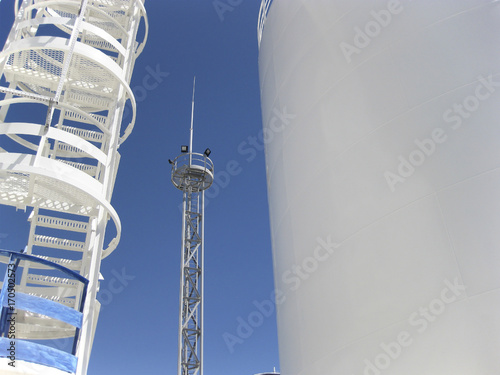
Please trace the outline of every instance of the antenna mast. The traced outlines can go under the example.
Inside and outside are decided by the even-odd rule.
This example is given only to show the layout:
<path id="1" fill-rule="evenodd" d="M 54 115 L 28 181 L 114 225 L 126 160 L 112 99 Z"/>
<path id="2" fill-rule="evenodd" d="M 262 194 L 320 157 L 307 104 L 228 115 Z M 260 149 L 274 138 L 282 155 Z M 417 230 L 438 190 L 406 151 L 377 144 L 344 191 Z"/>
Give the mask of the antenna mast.
<path id="1" fill-rule="evenodd" d="M 196 76 L 194 76 L 193 83 L 192 105 L 191 119 L 190 136 L 189 152 L 193 150 L 193 143 L 194 125 L 193 127 L 194 121 L 194 109 L 195 101 L 194 103 L 195 95 L 195 88 Z"/>
<path id="2" fill-rule="evenodd" d="M 190 140 L 189 149 L 186 145 L 181 147 L 181 153 L 174 161 L 170 161 L 172 165 L 172 182 L 174 186 L 183 192 L 183 212 L 180 291 L 179 320 L 179 330 L 178 375 L 203 375 L 203 306 L 204 284 L 204 191 L 212 185 L 214 176 L 214 167 L 212 162 L 209 158 L 211 151 L 207 148 L 203 154 L 192 153 L 194 108 L 195 78 L 193 84 L 192 110 L 191 117 Z"/>

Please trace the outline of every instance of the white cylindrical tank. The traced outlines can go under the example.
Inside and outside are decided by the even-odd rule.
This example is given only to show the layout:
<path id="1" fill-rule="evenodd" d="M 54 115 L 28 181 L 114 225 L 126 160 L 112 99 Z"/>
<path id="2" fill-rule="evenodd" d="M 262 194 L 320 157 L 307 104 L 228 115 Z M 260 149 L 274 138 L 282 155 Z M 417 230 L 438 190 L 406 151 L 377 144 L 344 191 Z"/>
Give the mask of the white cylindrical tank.
<path id="1" fill-rule="evenodd" d="M 441 375 L 446 374 L 491 375 L 500 372 L 500 2 L 491 0 L 314 0 L 274 0 L 266 13 L 269 2 L 264 0 L 259 32 L 260 51 L 259 64 L 276 287 L 281 368 L 284 375 Z"/>

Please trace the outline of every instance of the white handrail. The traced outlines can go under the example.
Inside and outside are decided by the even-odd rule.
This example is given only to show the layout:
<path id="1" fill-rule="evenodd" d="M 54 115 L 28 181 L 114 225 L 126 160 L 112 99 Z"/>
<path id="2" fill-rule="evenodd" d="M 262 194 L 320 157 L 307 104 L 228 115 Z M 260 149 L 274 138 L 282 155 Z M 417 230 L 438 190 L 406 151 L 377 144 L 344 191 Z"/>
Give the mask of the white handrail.
<path id="1" fill-rule="evenodd" d="M 270 7 L 273 1 L 274 0 L 262 0 L 259 13 L 258 24 L 258 30 L 257 28 L 258 36 L 258 46 L 260 47 L 261 40 L 264 27 Z"/>

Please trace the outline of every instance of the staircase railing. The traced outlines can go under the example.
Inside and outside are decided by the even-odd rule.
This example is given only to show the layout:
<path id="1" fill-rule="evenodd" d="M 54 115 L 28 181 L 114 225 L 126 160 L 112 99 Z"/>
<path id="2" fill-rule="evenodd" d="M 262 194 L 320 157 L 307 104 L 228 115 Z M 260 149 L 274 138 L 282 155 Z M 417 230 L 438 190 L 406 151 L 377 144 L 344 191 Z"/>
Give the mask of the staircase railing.
<path id="1" fill-rule="evenodd" d="M 0 255 L 8 257 L 7 268 L 0 294 L 0 305 L 1 309 L 0 322 L 0 358 L 8 358 L 15 361 L 21 360 L 55 368 L 75 374 L 77 362 L 76 353 L 78 339 L 82 325 L 83 310 L 87 291 L 88 280 L 76 272 L 56 263 L 34 256 L 22 253 L 5 250 L 0 250 Z M 37 263 L 45 266 L 48 270 L 57 271 L 83 284 L 82 292 L 76 309 L 64 305 L 52 300 L 31 294 L 25 293 L 18 283 L 21 277 L 17 277 L 16 273 L 19 267 L 23 267 L 23 262 Z M 35 343 L 25 338 L 16 337 L 16 324 L 24 314 L 25 318 L 34 314 L 56 320 L 74 327 L 75 331 L 71 354 L 46 345 Z M 19 313 L 20 310 L 27 313 Z"/>

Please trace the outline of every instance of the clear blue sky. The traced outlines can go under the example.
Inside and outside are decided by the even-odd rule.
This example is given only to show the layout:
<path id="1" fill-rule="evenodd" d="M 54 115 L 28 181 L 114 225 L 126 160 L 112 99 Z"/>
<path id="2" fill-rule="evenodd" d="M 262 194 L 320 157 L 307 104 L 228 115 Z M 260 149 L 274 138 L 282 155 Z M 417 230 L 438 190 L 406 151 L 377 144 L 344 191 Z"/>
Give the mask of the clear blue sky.
<path id="1" fill-rule="evenodd" d="M 217 188 L 211 190 L 206 214 L 205 375 L 250 375 L 279 368 L 275 314 L 259 313 L 258 303 L 269 299 L 274 287 L 273 283 L 264 158 L 261 141 L 255 141 L 262 129 L 259 92 L 256 26 L 260 0 L 222 0 L 217 3 L 227 5 L 224 13 L 217 13 L 212 0 L 146 0 L 151 29 L 148 44 L 136 63 L 132 84 L 139 103 L 136 128 L 120 150 L 122 157 L 112 201 L 122 220 L 123 232 L 121 243 L 115 252 L 103 261 L 101 271 L 106 280 L 101 283 L 103 306 L 99 321 L 88 375 L 175 374 L 177 367 L 178 302 L 181 235 L 181 215 L 178 208 L 183 196 L 170 182 L 170 167 L 167 160 L 179 154 L 181 144 L 188 144 L 193 74 L 197 76 L 194 150 L 200 152 L 210 146 L 216 170 L 232 172 L 218 176 Z M 26 214 L 0 206 L 0 248 L 15 249 L 26 245 Z M 2 46 L 13 21 L 13 0 L 2 0 L 0 4 L 0 42 Z M 122 292 L 110 294 L 108 283 L 122 273 L 127 275 Z M 146 91 L 143 82 L 148 75 L 156 77 L 157 87 Z M 239 339 L 230 349 L 223 338 Z M 240 328 L 250 318 L 256 328 Z"/>

